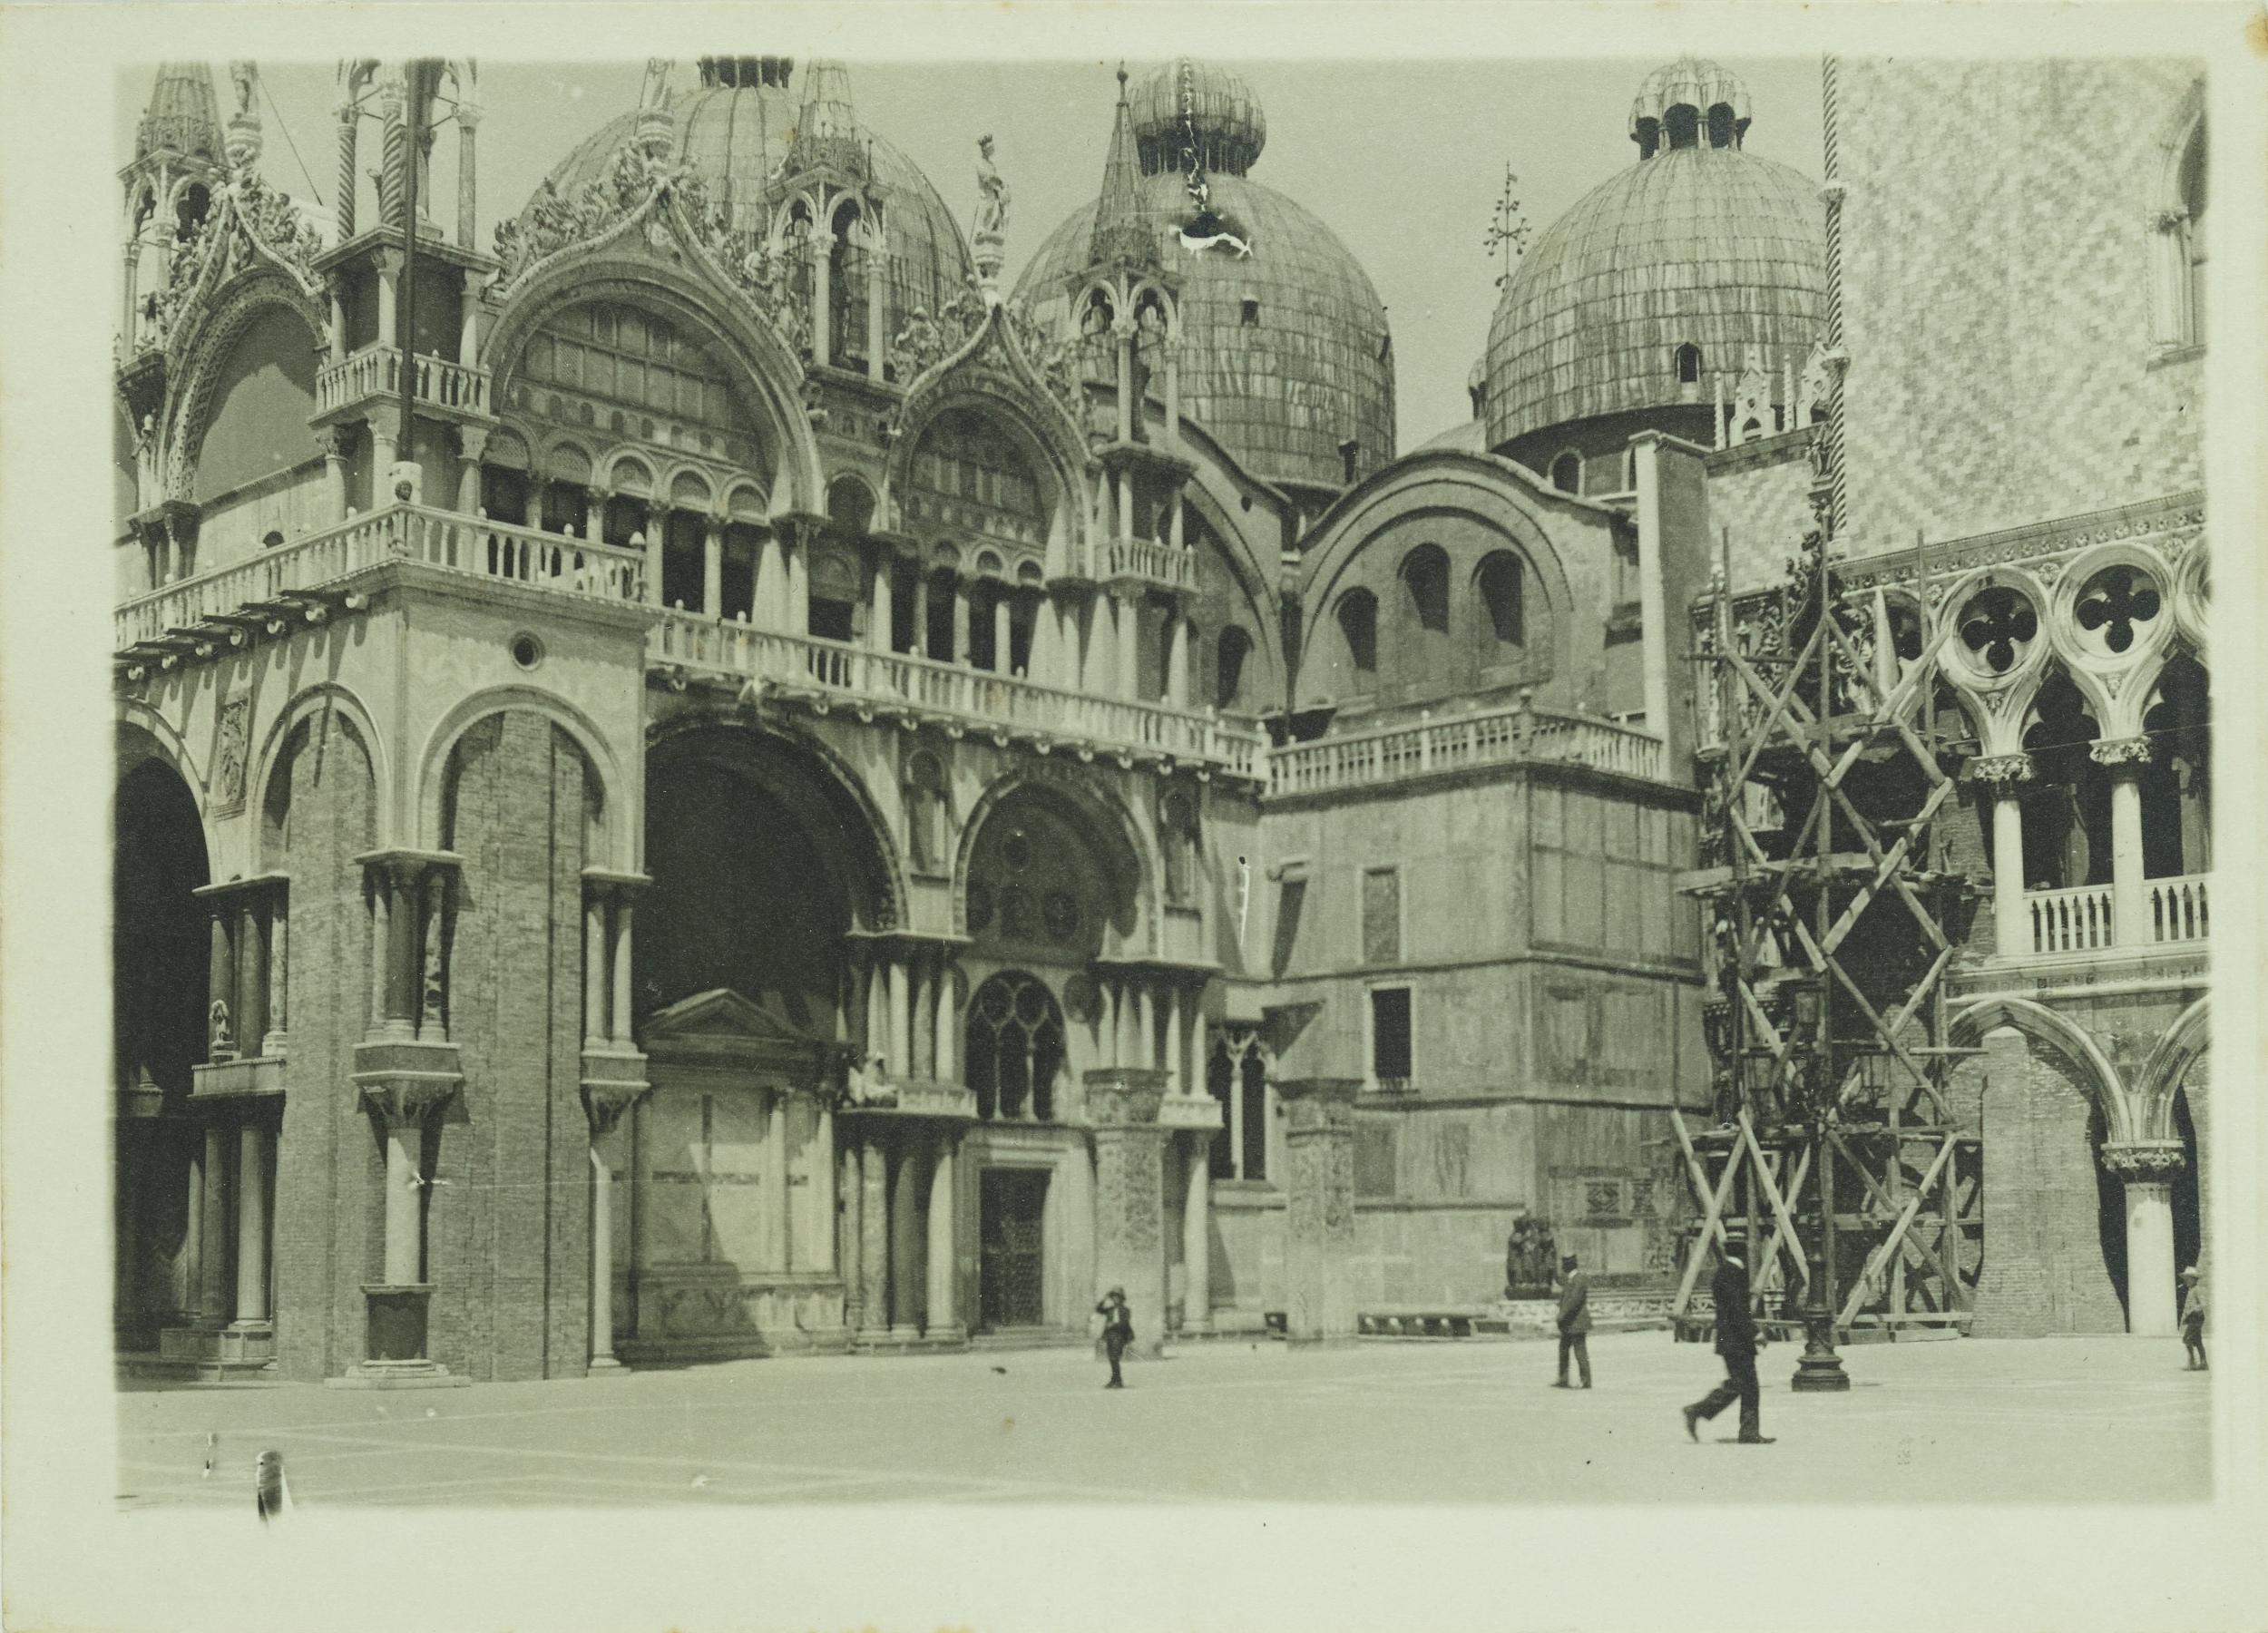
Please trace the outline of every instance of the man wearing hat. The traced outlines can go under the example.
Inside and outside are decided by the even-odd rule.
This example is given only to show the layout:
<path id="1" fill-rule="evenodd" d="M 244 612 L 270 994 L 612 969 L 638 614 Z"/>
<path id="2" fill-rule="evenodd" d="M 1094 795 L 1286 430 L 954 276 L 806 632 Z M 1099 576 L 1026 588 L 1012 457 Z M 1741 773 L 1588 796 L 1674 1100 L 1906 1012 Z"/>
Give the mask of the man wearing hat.
<path id="1" fill-rule="evenodd" d="M 1562 1286 L 1558 1312 L 1559 1343 L 1557 1388 L 1569 1388 L 1569 1362 L 1571 1352 L 1579 1365 L 1583 1389 L 1592 1388 L 1592 1375 L 1587 1350 L 1587 1335 L 1592 1325 L 1588 1305 L 1588 1276 L 1579 1269 L 1577 1256 L 1569 1254 L 1561 1258 Z"/>
<path id="2" fill-rule="evenodd" d="M 2183 1289 L 2180 1311 L 2180 1325 L 2187 1356 L 2186 1370 L 2208 1370 L 2204 1337 L 2206 1305 L 2200 1267 L 2193 1265 L 2181 1273 Z"/>
<path id="3" fill-rule="evenodd" d="M 1104 1317 L 1103 1339 L 1111 1374 L 1105 1388 L 1122 1388 L 1121 1359 L 1133 1335 L 1130 1309 L 1122 1286 L 1113 1286 L 1097 1305 L 1097 1312 Z"/>
<path id="4" fill-rule="evenodd" d="M 1744 1243 L 1729 1237 L 1720 1249 L 1719 1263 L 1711 1286 L 1715 1310 L 1716 1352 L 1724 1361 L 1727 1376 L 1698 1403 L 1680 1408 L 1688 1437 L 1697 1441 L 1696 1422 L 1712 1418 L 1737 1398 L 1740 1407 L 1739 1444 L 1772 1443 L 1760 1433 L 1760 1401 L 1755 1356 L 1760 1338 L 1751 1306 L 1751 1291 Z"/>

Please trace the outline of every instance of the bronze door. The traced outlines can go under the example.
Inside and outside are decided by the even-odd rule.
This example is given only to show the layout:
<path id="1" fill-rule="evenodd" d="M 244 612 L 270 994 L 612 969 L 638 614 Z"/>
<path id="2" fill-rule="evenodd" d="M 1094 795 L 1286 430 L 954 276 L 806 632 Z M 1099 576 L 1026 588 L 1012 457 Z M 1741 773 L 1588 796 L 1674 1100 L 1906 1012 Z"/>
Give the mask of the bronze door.
<path id="1" fill-rule="evenodd" d="M 1048 1180 L 1045 1170 L 995 1169 L 982 1171 L 980 1181 L 980 1318 L 985 1330 L 1042 1324 L 1042 1219 Z"/>

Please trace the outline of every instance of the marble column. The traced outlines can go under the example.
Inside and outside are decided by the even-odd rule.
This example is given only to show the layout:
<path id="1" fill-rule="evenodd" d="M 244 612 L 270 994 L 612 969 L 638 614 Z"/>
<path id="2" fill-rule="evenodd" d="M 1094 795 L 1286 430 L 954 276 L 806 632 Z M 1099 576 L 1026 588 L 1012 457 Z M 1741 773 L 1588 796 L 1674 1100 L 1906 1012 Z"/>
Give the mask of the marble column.
<path id="1" fill-rule="evenodd" d="M 1986 757 L 1971 762 L 1971 775 L 1980 785 L 1988 788 L 1993 800 L 1993 906 L 1997 953 L 2001 958 L 2022 957 L 2033 953 L 2034 944 L 2025 894 L 2021 785 L 2031 778 L 2034 768 L 2028 753 Z"/>
<path id="2" fill-rule="evenodd" d="M 203 1233 L 205 1212 L 206 1159 L 201 1143 L 191 1147 L 189 1155 L 187 1196 L 183 1217 L 183 1244 L 174 1286 L 174 1309 L 180 1315 L 193 1321 L 200 1315 Z"/>
<path id="3" fill-rule="evenodd" d="M 1178 987 L 1170 987 L 1162 995 L 1166 1024 L 1163 1059 L 1158 1062 L 1167 1072 L 1168 1094 L 1179 1096 L 1188 1092 L 1183 1062 L 1183 1042 L 1184 995 Z"/>
<path id="4" fill-rule="evenodd" d="M 1136 1336 L 1132 1354 L 1152 1356 L 1160 1354 L 1165 1329 L 1168 1282 L 1164 1237 L 1164 1146 L 1169 1133 L 1157 1123 L 1165 1088 L 1163 1072 L 1124 1067 L 1089 1071 L 1084 1082 L 1095 1155 L 1094 1240 L 1095 1270 L 1090 1297 L 1113 1286 L 1123 1286 L 1134 1314 Z M 1083 1321 L 1086 1311 L 1073 1313 Z"/>
<path id="5" fill-rule="evenodd" d="M 419 1216 L 419 1165 L 423 1129 L 423 1118 L 389 1114 L 385 1117 L 386 1160 L 386 1191 L 383 1219 L 383 1282 L 394 1286 L 418 1285 L 422 1278 L 422 1244 Z"/>
<path id="6" fill-rule="evenodd" d="M 854 1132 L 846 1140 L 838 1158 L 840 1216 L 836 1225 L 837 1259 L 845 1283 L 846 1296 L 844 1324 L 846 1334 L 855 1334 L 866 1326 L 864 1312 L 865 1285 L 863 1275 L 864 1247 L 862 1137 Z"/>
<path id="7" fill-rule="evenodd" d="M 922 1164 L 917 1142 L 906 1138 L 892 1164 L 889 1232 L 890 1336 L 895 1341 L 911 1341 L 919 1334 L 919 1302 L 926 1292 L 921 1243 L 922 1222 L 917 1188 Z"/>
<path id="8" fill-rule="evenodd" d="M 2122 1180 L 2125 1193 L 2127 1331 L 2136 1335 L 2168 1336 L 2177 1333 L 2177 1270 L 2174 1243 L 2171 1181 L 2186 1165 L 2183 1144 L 2175 1140 L 2103 1145 L 2100 1154 L 2104 1168 Z"/>
<path id="9" fill-rule="evenodd" d="M 589 1120 L 589 1159 L 592 1174 L 592 1197 L 590 1300 L 590 1374 L 620 1374 L 622 1368 L 613 1351 L 613 1284 L 614 1271 L 613 1223 L 616 1129 L 635 1101 L 631 1098 L 615 1096 L 586 1100 Z"/>
<path id="10" fill-rule="evenodd" d="M 924 1335 L 934 1341 L 957 1342 L 965 1335 L 955 1295 L 955 1181 L 957 1131 L 946 1129 L 935 1135 L 927 1220 L 927 1305 Z"/>
<path id="11" fill-rule="evenodd" d="M 971 601 L 967 582 L 955 578 L 952 591 L 953 599 L 950 647 L 943 659 L 948 662 L 965 663 L 970 660 Z"/>
<path id="12" fill-rule="evenodd" d="M 327 520 L 335 525 L 347 520 L 348 504 L 347 489 L 347 463 L 345 448 L 345 431 L 343 426 L 330 425 L 318 428 L 316 434 L 317 445 L 325 461 L 325 508 Z"/>
<path id="13" fill-rule="evenodd" d="M 912 582 L 913 586 L 911 652 L 917 657 L 931 657 L 929 634 L 930 625 L 930 574 L 917 562 Z"/>
<path id="14" fill-rule="evenodd" d="M 761 628 L 779 629 L 785 621 L 785 566 L 782 543 L 776 533 L 767 532 L 758 543 L 752 621 Z"/>
<path id="15" fill-rule="evenodd" d="M 197 1301 L 200 1324 L 220 1326 L 230 1319 L 229 1291 L 226 1279 L 229 1188 L 226 1127 L 211 1120 L 204 1128 L 203 1156 L 202 1217 L 200 1222 Z"/>
<path id="16" fill-rule="evenodd" d="M 2136 738 L 2096 741 L 2090 752 L 2095 761 L 2109 768 L 2111 778 L 2111 807 L 2114 945 L 2123 948 L 2139 947 L 2151 942 L 2152 931 L 2145 877 L 2139 778 L 2141 768 L 2150 758 L 2149 738 Z"/>
<path id="17" fill-rule="evenodd" d="M 894 650 L 894 603 L 891 557 L 886 551 L 877 550 L 877 559 L 872 572 L 868 637 L 872 650 L 886 653 Z"/>
<path id="18" fill-rule="evenodd" d="M 632 1004 L 632 953 L 633 905 L 628 893 L 618 889 L 613 897 L 614 946 L 612 971 L 611 1036 L 616 1045 L 624 1050 L 633 1049 Z"/>
<path id="19" fill-rule="evenodd" d="M 830 364 L 834 361 L 833 351 L 831 277 L 832 270 L 830 251 L 836 240 L 836 235 L 814 223 L 808 236 L 812 296 L 809 312 L 813 363 Z"/>
<path id="20" fill-rule="evenodd" d="M 1290 1121 L 1286 1176 L 1285 1272 L 1287 1301 L 1287 1335 L 1294 1344 L 1343 1341 L 1353 1337 L 1356 1328 L 1354 1291 L 1349 1263 L 1354 1245 L 1353 1109 L 1360 1080 L 1315 1078 L 1280 1081 L 1276 1086 Z"/>
<path id="21" fill-rule="evenodd" d="M 934 1019 L 934 1078 L 948 1081 L 961 1081 L 963 1077 L 958 1047 L 957 1018 L 958 1000 L 955 989 L 953 968 L 950 963 L 941 963 L 935 975 Z"/>
<path id="22" fill-rule="evenodd" d="M 605 899 L 598 891 L 586 889 L 585 901 L 584 1033 L 583 1047 L 586 1051 L 602 1049 L 607 1040 L 608 984 L 606 965 Z"/>
<path id="23" fill-rule="evenodd" d="M 777 1239 L 771 1268 L 782 1273 L 794 1271 L 792 1191 L 789 1183 L 787 1095 L 777 1090 L 767 1099 L 764 1181 L 769 1195 L 772 1222 Z"/>
<path id="24" fill-rule="evenodd" d="M 836 1168 L 834 1111 L 831 1099 L 823 1095 L 817 1103 L 808 1175 L 812 1194 L 811 1211 L 815 1225 L 810 1236 L 817 1259 L 810 1268 L 823 1275 L 833 1275 L 837 1269 Z"/>
<path id="25" fill-rule="evenodd" d="M 265 1325 L 268 1321 L 268 1254 L 267 1129 L 258 1122 L 249 1121 L 240 1125 L 236 1197 L 237 1261 L 235 1324 L 238 1327 Z"/>
<path id="26" fill-rule="evenodd" d="M 793 536 L 786 542 L 784 579 L 787 597 L 783 623 L 787 632 L 800 637 L 809 634 L 808 540 L 801 536 Z"/>
<path id="27" fill-rule="evenodd" d="M 1210 1331 L 1210 1240 L 1209 1223 L 1210 1178 L 1209 1149 L 1216 1134 L 1207 1133 L 1191 1137 L 1186 1167 L 1186 1188 L 1183 1216 L 1185 1282 L 1183 1331 L 1194 1333 Z"/>
<path id="28" fill-rule="evenodd" d="M 889 1073 L 894 1081 L 912 1077 L 910 975 L 907 961 L 902 956 L 891 955 L 887 968 L 889 1032 Z"/>
<path id="29" fill-rule="evenodd" d="M 890 1230 L 887 1154 L 874 1134 L 861 1134 L 860 1153 L 862 1206 L 860 1210 L 862 1309 L 859 1337 L 864 1344 L 886 1342 L 891 1320 Z"/>
<path id="30" fill-rule="evenodd" d="M 1189 637 L 1189 621 L 1177 604 L 1168 611 L 1169 643 L 1167 681 L 1167 700 L 1174 709 L 1187 708 L 1188 699 Z"/>
<path id="31" fill-rule="evenodd" d="M 702 612 L 711 619 L 721 619 L 723 615 L 721 581 L 723 541 L 723 522 L 714 516 L 704 519 L 703 534 L 703 570 Z"/>
<path id="32" fill-rule="evenodd" d="M 994 671 L 1003 676 L 1014 673 L 1012 660 L 1012 621 L 1011 599 L 1004 588 L 995 601 L 992 608 Z"/>
<path id="33" fill-rule="evenodd" d="M 1139 648 L 1141 626 L 1141 602 L 1139 596 L 1129 595 L 1119 601 L 1117 611 L 1119 660 L 1116 695 L 1130 701 L 1139 697 Z"/>

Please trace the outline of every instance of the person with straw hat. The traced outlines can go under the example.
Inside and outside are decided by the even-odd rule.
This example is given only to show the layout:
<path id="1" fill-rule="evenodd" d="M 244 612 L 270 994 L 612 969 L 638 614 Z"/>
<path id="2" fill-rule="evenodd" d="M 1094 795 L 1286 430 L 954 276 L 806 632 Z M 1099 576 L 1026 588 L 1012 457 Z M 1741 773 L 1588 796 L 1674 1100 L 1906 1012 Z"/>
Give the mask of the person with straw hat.
<path id="1" fill-rule="evenodd" d="M 2201 1268 L 2194 1264 L 2181 1272 L 2183 1287 L 2180 1309 L 2180 1325 L 2186 1354 L 2186 1370 L 2209 1370 L 2204 1339 L 2206 1307 Z"/>

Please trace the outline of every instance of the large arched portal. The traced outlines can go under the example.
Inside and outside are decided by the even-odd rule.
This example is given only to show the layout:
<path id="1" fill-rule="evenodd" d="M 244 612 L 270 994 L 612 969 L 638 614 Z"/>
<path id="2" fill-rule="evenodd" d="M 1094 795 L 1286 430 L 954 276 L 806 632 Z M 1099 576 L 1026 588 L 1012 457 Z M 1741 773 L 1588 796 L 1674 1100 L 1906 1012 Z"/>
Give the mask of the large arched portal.
<path id="1" fill-rule="evenodd" d="M 112 921 L 113 1070 L 118 1094 L 113 1160 L 115 1245 L 114 1327 L 122 1349 L 153 1350 L 160 1326 L 193 1312 L 197 1301 L 190 1175 L 200 1141 L 185 1118 L 193 1067 L 205 1059 L 208 971 L 206 914 L 195 892 L 209 883 L 208 861 L 197 804 L 181 773 L 162 759 L 149 758 L 132 766 L 119 784 L 113 816 Z"/>
<path id="2" fill-rule="evenodd" d="M 648 869 L 654 882 L 639 909 L 634 1010 L 640 1017 L 701 993 L 725 988 L 775 1012 L 801 1032 L 826 1039 L 856 1039 L 846 997 L 850 977 L 846 933 L 871 919 L 880 856 L 865 820 L 827 773 L 803 751 L 776 739 L 718 727 L 666 740 L 650 761 L 646 807 Z"/>

